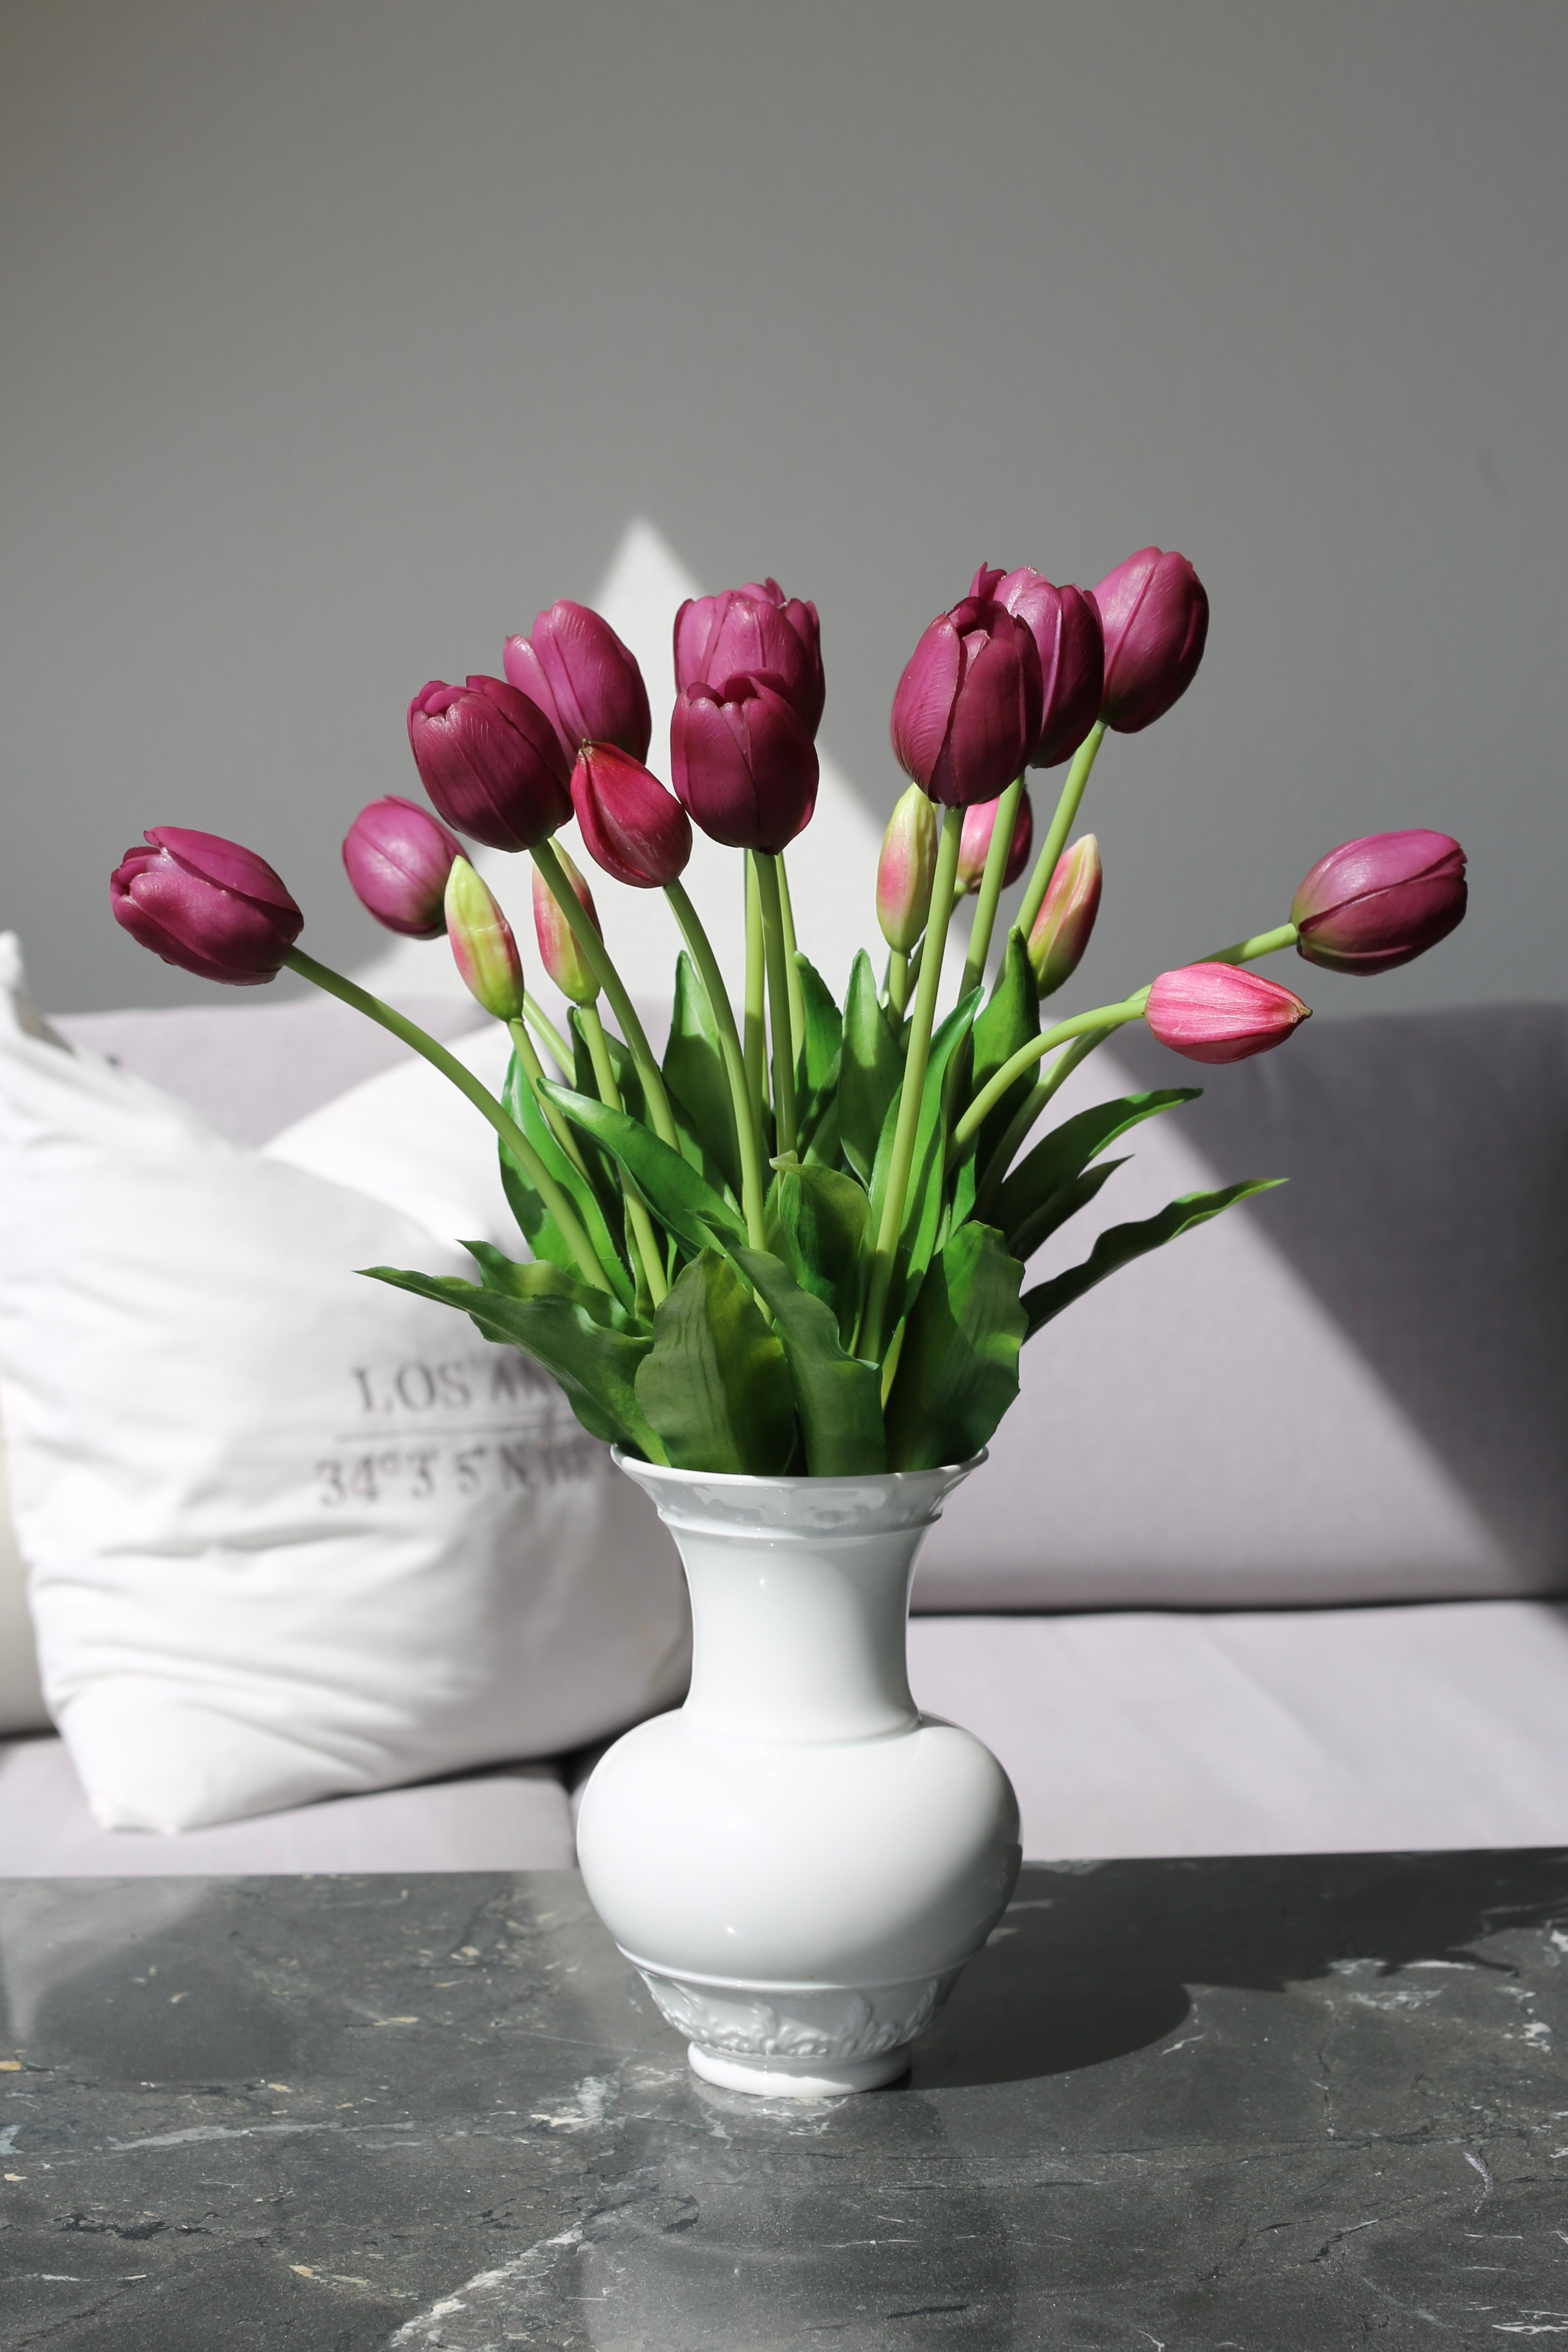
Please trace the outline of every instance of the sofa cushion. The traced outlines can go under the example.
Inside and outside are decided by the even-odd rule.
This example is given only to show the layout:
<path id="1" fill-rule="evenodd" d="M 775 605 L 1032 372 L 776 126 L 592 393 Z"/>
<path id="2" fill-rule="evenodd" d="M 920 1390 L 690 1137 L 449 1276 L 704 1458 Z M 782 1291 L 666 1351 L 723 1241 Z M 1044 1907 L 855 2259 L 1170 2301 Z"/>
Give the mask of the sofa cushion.
<path id="1" fill-rule="evenodd" d="M 921 1708 L 970 1727 L 994 1750 L 1012 1778 L 1021 1803 L 1025 1855 L 1035 1860 L 1568 1844 L 1568 1605 L 1510 1601 L 1341 1610 L 918 1619 L 910 1627 L 910 1683 Z"/>
<path id="2" fill-rule="evenodd" d="M 1237 1066 L 1206 1071 L 1165 1052 L 1138 1028 L 1091 1057 L 1058 1097 L 1064 1114 L 1133 1087 L 1205 1084 L 1204 1099 L 1141 1126 L 1116 1150 L 1134 1153 L 1098 1199 L 1037 1255 L 1031 1282 L 1079 1261 L 1100 1229 L 1152 1213 L 1174 1195 L 1252 1174 L 1289 1180 L 1121 1273 L 1070 1307 L 1024 1349 L 1021 1400 L 993 1439 L 990 1463 L 951 1500 L 921 1558 L 915 1592 L 919 1609 L 1281 1605 L 1568 1591 L 1568 1011 L 1555 1005 L 1313 1021 L 1282 1050 Z"/>
<path id="3" fill-rule="evenodd" d="M 0 1878 L 166 1876 L 331 1873 L 550 1869 L 569 1866 L 574 1854 L 566 1793 L 559 1774 L 549 1765 L 521 1765 L 417 1786 L 331 1800 L 235 1822 L 163 1836 L 104 1829 L 94 1821 L 63 1740 L 45 1738 L 0 1742 Z"/>

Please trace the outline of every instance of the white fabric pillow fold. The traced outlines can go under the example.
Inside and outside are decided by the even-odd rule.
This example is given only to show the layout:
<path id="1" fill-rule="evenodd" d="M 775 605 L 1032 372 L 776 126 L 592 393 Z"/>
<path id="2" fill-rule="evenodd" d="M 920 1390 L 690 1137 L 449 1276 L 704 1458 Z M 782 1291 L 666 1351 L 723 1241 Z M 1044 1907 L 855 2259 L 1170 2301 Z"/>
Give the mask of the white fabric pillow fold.
<path id="1" fill-rule="evenodd" d="M 427 1167 L 408 1181 L 435 1226 L 287 1160 L 234 1143 L 169 1097 L 52 1038 L 27 1006 L 16 940 L 0 940 L 0 1378 L 18 1539 L 27 1561 L 45 1690 L 100 1822 L 107 1827 L 185 1829 L 500 1759 L 548 1755 L 594 1739 L 679 1695 L 689 1639 L 678 1559 L 654 1516 L 534 1367 L 481 1340 L 465 1319 L 354 1273 L 371 1263 L 471 1271 L 448 1237 L 457 1220 L 476 1236 L 494 1227 L 493 1148 L 475 1118 L 471 1186 Z M 401 1068 L 355 1092 L 399 1087 Z M 454 1095 L 443 1118 L 472 1117 Z"/>

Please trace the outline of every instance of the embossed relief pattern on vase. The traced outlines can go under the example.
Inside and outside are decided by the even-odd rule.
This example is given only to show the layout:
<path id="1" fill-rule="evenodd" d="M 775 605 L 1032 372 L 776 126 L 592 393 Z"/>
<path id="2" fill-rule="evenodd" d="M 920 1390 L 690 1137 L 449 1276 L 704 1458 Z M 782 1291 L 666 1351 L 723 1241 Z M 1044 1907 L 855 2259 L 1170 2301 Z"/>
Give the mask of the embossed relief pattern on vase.
<path id="1" fill-rule="evenodd" d="M 844 2061 L 874 2056 L 898 2049 L 926 2029 L 957 1979 L 955 1970 L 940 1977 L 882 1988 L 758 1993 L 689 1983 L 644 1969 L 638 1969 L 662 2015 L 676 2031 L 708 2050 L 757 2058 Z"/>

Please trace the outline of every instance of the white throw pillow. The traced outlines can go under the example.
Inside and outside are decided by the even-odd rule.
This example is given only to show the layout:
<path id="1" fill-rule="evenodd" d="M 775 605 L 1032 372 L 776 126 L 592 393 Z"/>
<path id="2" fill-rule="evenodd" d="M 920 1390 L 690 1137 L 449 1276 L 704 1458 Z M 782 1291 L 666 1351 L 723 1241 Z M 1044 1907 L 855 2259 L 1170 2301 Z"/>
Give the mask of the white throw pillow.
<path id="1" fill-rule="evenodd" d="M 595 1739 L 679 1694 L 689 1639 L 678 1558 L 649 1508 L 532 1365 L 480 1339 L 464 1318 L 355 1274 L 372 1263 L 469 1271 L 447 1235 L 455 1221 L 481 1234 L 493 1221 L 493 1150 L 482 1125 L 452 1093 L 441 1121 L 467 1139 L 434 1178 L 427 1161 L 405 1194 L 428 1204 L 435 1226 L 300 1165 L 231 1141 L 188 1108 L 51 1035 L 26 1003 L 16 941 L 0 939 L 0 1387 L 20 1549 L 28 1562 L 44 1688 L 101 1824 L 174 1831 L 507 1759 L 549 1755 Z"/>

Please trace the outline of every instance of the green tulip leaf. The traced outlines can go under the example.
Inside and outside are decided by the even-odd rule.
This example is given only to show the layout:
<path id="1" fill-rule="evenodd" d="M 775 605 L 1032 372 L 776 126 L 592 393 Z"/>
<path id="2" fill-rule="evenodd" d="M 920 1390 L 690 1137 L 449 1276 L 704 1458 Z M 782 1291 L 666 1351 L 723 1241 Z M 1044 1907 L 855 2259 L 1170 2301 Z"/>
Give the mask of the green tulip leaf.
<path id="1" fill-rule="evenodd" d="M 990 1214 L 1004 1232 L 1016 1232 L 1048 1202 L 1057 1191 L 1073 1181 L 1108 1147 L 1141 1122 L 1200 1097 L 1202 1088 L 1182 1087 L 1140 1093 L 1101 1103 L 1072 1117 L 1049 1131 L 1002 1184 Z"/>
<path id="2" fill-rule="evenodd" d="M 810 1164 L 781 1169 L 770 1198 L 768 1234 L 771 1251 L 787 1266 L 796 1285 L 831 1308 L 841 1338 L 847 1345 L 852 1337 L 859 1303 L 863 1247 L 869 1212 L 867 1193 L 854 1180 L 836 1171 Z"/>
<path id="3" fill-rule="evenodd" d="M 1235 1203 L 1275 1187 L 1285 1180 L 1249 1180 L 1216 1191 L 1183 1195 L 1152 1218 L 1107 1229 L 1098 1238 L 1087 1260 L 1024 1294 L 1022 1304 L 1028 1316 L 1028 1338 L 1104 1278 L 1142 1256 L 1215 1217 Z"/>
<path id="4" fill-rule="evenodd" d="M 982 998 L 977 987 L 948 1015 L 931 1037 L 900 1235 L 883 1327 L 890 1331 L 908 1310 L 930 1262 L 944 1215 L 944 1181 L 947 1142 L 952 1121 L 951 1080 L 960 1049 L 965 1045 Z M 902 1086 L 889 1106 L 879 1143 L 870 1190 L 868 1232 L 875 1245 L 888 1186 Z"/>
<path id="5" fill-rule="evenodd" d="M 384 1267 L 362 1269 L 372 1277 L 467 1313 L 486 1338 L 521 1349 L 557 1381 L 580 1423 L 595 1438 L 620 1444 L 657 1464 L 668 1461 L 663 1444 L 638 1403 L 635 1384 L 638 1368 L 654 1343 L 649 1331 L 634 1328 L 616 1301 L 547 1264 L 511 1266 L 505 1288 Z"/>
<path id="6" fill-rule="evenodd" d="M 738 1200 L 741 1183 L 732 1099 L 711 1009 L 690 955 L 682 949 L 678 959 L 674 1006 L 662 1066 L 682 1154 L 715 1191 L 726 1186 Z"/>
<path id="7" fill-rule="evenodd" d="M 821 977 L 806 958 L 797 951 L 795 960 L 805 1012 L 805 1034 L 797 1046 L 797 1131 L 803 1154 L 806 1150 L 818 1125 L 836 1100 L 840 1068 L 843 1024 L 838 1009 Z"/>
<path id="8" fill-rule="evenodd" d="M 773 1316 L 775 1330 L 783 1345 L 799 1418 L 808 1475 L 821 1476 L 865 1475 L 887 1467 L 879 1367 L 847 1354 L 840 1342 L 838 1319 L 830 1305 L 797 1284 L 779 1256 L 745 1249 L 735 1253 L 740 1265 Z"/>
<path id="9" fill-rule="evenodd" d="M 886 1414 L 889 1467 L 901 1471 L 921 1470 L 967 1461 L 985 1444 L 1018 1393 L 1018 1358 L 1028 1323 L 1019 1295 L 1024 1269 L 994 1229 L 972 1223 L 962 1225 L 930 1265 L 910 1314 Z"/>
<path id="10" fill-rule="evenodd" d="M 995 987 L 974 1023 L 973 1065 L 968 1098 L 972 1100 L 1012 1056 L 1039 1033 L 1038 994 L 1022 932 L 1016 925 L 1009 932 Z M 973 1139 L 973 1165 L 983 1171 L 993 1150 L 1037 1079 L 1032 1070 L 1019 1078 L 984 1120 Z"/>
<path id="11" fill-rule="evenodd" d="M 515 1050 L 509 1064 L 502 1094 L 503 1105 L 576 1209 L 596 1258 L 622 1300 L 629 1306 L 635 1294 L 627 1260 L 613 1236 L 621 1231 L 622 1214 L 619 1198 L 612 1198 L 609 1216 L 595 1187 L 585 1180 L 563 1150 L 542 1111 Z M 515 1218 L 536 1258 L 545 1259 L 569 1273 L 577 1274 L 576 1260 L 524 1171 L 504 1143 L 498 1140 L 501 1182 Z"/>
<path id="12" fill-rule="evenodd" d="M 840 1142 L 847 1163 L 863 1184 L 870 1185 L 878 1147 L 890 1104 L 901 1080 L 903 1057 L 894 1031 L 880 1003 L 869 958 L 862 949 L 855 958 L 846 1003 L 837 1096 Z"/>
<path id="13" fill-rule="evenodd" d="M 780 1475 L 788 1468 L 796 1441 L 794 1393 L 781 1339 L 770 1328 L 728 1259 L 708 1248 L 684 1267 L 654 1317 L 652 1345 L 637 1368 L 636 1399 L 676 1468 L 761 1475 Z"/>
<path id="14" fill-rule="evenodd" d="M 623 1112 L 615 1112 L 595 1099 L 551 1081 L 544 1081 L 543 1092 L 577 1127 L 604 1146 L 628 1174 L 653 1212 L 671 1233 L 696 1251 L 748 1239 L 741 1216 L 681 1154 Z"/>
<path id="15" fill-rule="evenodd" d="M 1070 1181 L 1059 1187 L 1007 1237 L 1007 1246 L 1014 1256 L 1025 1262 L 1066 1222 L 1091 1202 L 1109 1178 L 1128 1161 L 1126 1156 L 1113 1160 L 1095 1162 Z"/>

